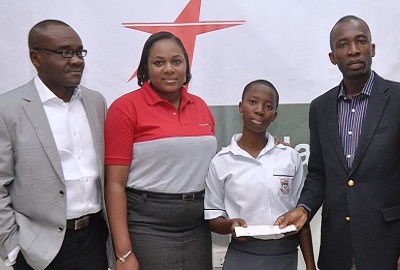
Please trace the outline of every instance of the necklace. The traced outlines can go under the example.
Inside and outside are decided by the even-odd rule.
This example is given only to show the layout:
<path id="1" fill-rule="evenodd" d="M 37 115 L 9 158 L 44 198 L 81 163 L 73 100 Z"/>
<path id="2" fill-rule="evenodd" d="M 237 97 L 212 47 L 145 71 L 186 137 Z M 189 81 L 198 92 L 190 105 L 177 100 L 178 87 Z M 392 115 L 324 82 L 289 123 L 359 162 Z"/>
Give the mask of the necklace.
<path id="1" fill-rule="evenodd" d="M 177 100 L 172 103 L 174 107 L 178 110 L 179 110 L 181 98 L 179 93 L 179 96 L 178 96 Z"/>

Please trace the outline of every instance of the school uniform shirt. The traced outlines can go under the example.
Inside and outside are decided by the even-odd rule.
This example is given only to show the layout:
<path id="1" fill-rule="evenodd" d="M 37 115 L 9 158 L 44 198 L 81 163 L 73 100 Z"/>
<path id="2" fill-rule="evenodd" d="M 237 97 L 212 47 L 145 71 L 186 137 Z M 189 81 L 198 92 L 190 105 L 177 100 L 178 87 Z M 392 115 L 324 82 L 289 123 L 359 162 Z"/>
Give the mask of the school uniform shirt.
<path id="1" fill-rule="evenodd" d="M 205 219 L 210 220 L 218 217 L 233 218 L 243 218 L 248 225 L 272 225 L 278 217 L 289 210 L 294 208 L 300 195 L 304 182 L 302 161 L 298 152 L 292 148 L 280 144 L 275 146 L 273 137 L 267 132 L 268 143 L 261 151 L 256 159 L 239 147 L 237 143 L 243 134 L 235 134 L 231 140 L 231 144 L 216 154 L 211 161 L 206 181 L 205 196 Z"/>

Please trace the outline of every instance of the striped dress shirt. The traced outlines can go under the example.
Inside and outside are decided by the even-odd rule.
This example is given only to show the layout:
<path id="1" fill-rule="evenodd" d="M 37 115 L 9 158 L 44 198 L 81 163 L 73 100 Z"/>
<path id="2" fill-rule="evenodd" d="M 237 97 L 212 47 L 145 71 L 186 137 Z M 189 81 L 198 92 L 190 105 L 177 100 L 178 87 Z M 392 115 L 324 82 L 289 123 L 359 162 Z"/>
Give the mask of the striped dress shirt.
<path id="1" fill-rule="evenodd" d="M 364 86 L 363 91 L 356 95 L 351 98 L 347 98 L 344 89 L 343 82 L 341 83 L 340 90 L 338 97 L 338 120 L 339 134 L 341 138 L 342 147 L 344 152 L 345 157 L 349 168 L 351 167 L 354 157 L 358 143 L 359 137 L 361 133 L 363 120 L 366 112 L 369 98 L 372 88 L 374 80 L 374 72 L 372 72 L 370 77 Z"/>

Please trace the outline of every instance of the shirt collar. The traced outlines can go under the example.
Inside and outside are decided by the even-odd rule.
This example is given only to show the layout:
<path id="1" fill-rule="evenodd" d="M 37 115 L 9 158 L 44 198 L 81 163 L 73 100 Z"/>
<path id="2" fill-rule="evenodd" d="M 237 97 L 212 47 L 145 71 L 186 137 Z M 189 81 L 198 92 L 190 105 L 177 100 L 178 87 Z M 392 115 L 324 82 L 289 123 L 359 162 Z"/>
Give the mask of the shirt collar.
<path id="1" fill-rule="evenodd" d="M 370 76 L 368 80 L 365 84 L 361 93 L 362 94 L 369 96 L 371 95 L 372 88 L 374 81 L 375 73 L 372 71 Z M 342 97 L 345 98 L 346 96 L 343 84 L 343 80 L 340 85 L 340 88 L 338 98 Z"/>
<path id="2" fill-rule="evenodd" d="M 236 133 L 238 134 L 234 134 L 231 140 L 231 144 L 229 146 L 222 148 L 222 149 L 219 154 L 225 154 L 230 152 L 234 155 L 246 156 L 250 155 L 248 153 L 238 146 L 237 142 L 239 141 L 242 136 L 242 133 Z M 268 133 L 267 131 L 266 136 L 268 139 L 267 145 L 262 149 L 259 155 L 260 156 L 275 148 L 284 148 L 284 146 L 280 144 L 279 145 L 275 145 L 274 139 L 272 135 Z"/>
<path id="3" fill-rule="evenodd" d="M 53 93 L 43 82 L 40 78 L 36 75 L 34 79 L 34 82 L 38 92 L 41 102 L 44 103 L 51 100 L 56 100 L 63 101 Z M 80 99 L 81 97 L 81 91 L 78 85 L 75 89 L 70 101 L 71 102 L 76 99 Z"/>
<path id="4" fill-rule="evenodd" d="M 144 82 L 142 88 L 145 90 L 143 95 L 146 102 L 150 105 L 155 105 L 158 103 L 165 102 L 165 100 L 161 98 L 151 86 L 148 82 Z M 182 107 L 187 103 L 191 102 L 190 97 L 185 87 L 186 86 L 182 86 L 180 90 L 181 102 L 181 107 Z"/>

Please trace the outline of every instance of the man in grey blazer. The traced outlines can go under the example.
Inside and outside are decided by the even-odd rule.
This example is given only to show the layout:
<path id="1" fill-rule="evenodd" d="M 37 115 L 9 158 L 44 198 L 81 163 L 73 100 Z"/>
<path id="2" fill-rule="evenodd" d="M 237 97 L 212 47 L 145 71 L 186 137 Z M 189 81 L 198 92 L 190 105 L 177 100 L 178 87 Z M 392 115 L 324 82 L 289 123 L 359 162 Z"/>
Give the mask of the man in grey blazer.
<path id="1" fill-rule="evenodd" d="M 307 178 L 300 198 L 298 202 L 298 207 L 279 218 L 276 223 L 283 227 L 293 223 L 299 229 L 314 216 L 323 203 L 321 234 L 321 243 L 318 264 L 320 270 L 347 270 L 351 269 L 364 270 L 384 269 L 389 270 L 399 269 L 398 262 L 400 254 L 400 84 L 383 79 L 371 70 L 372 59 L 375 55 L 375 45 L 371 41 L 370 29 L 364 21 L 354 16 L 345 16 L 338 21 L 333 28 L 330 36 L 331 52 L 329 53 L 330 61 L 339 68 L 344 78 L 339 85 L 312 101 L 309 115 L 310 137 L 310 153 Z"/>
<path id="2" fill-rule="evenodd" d="M 28 39 L 31 60 L 37 71 L 37 76 L 27 84 L 0 95 L 0 255 L 7 265 L 13 265 L 14 269 L 87 269 L 94 270 L 107 269 L 106 241 L 109 235 L 104 216 L 103 189 L 103 162 L 104 148 L 103 125 L 106 113 L 106 104 L 103 96 L 99 93 L 79 85 L 84 67 L 84 58 L 87 52 L 83 47 L 80 37 L 69 25 L 57 20 L 46 20 L 37 24 L 31 29 Z"/>

